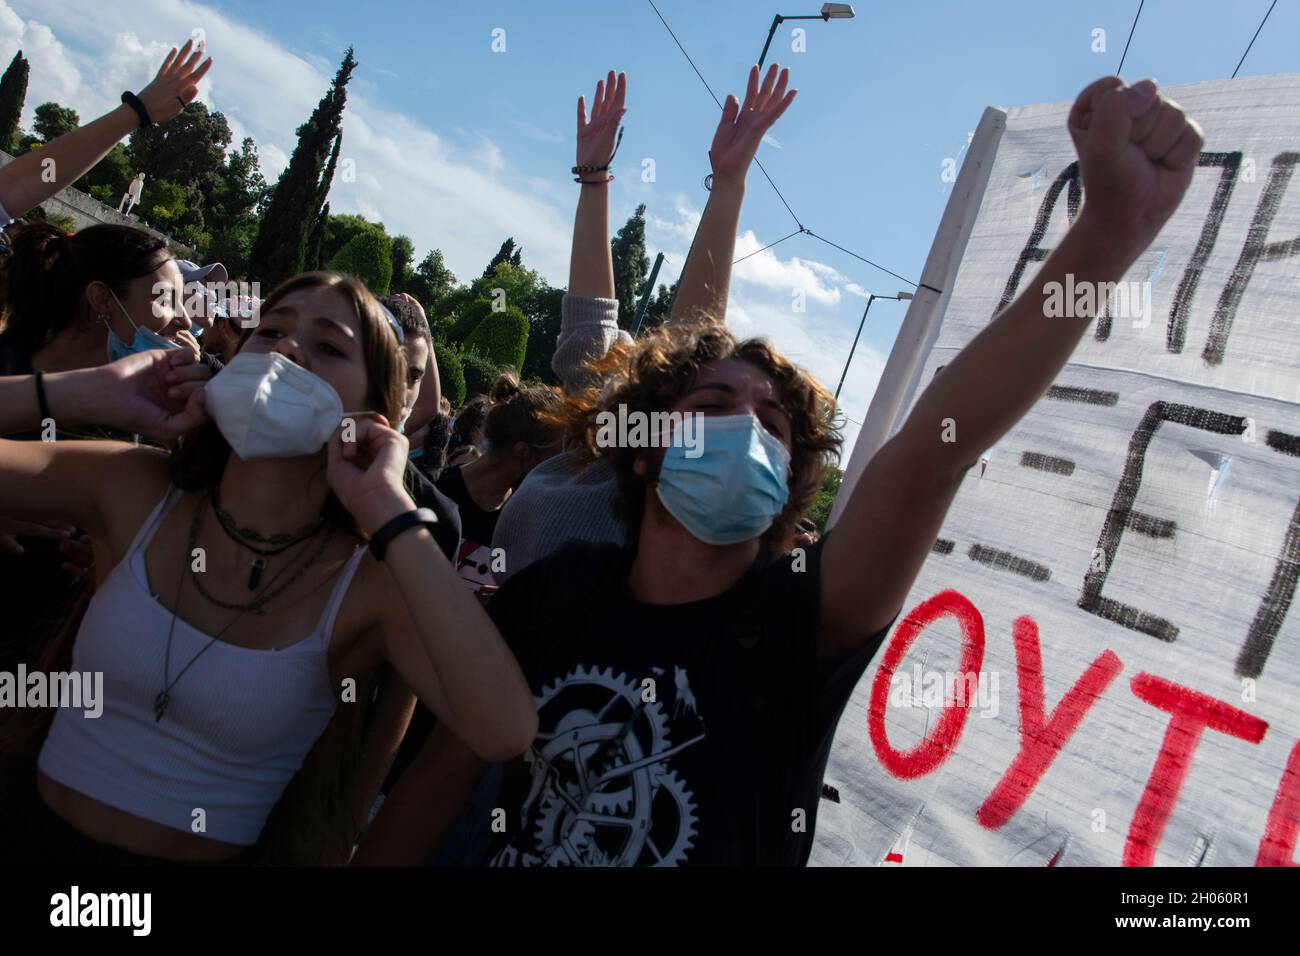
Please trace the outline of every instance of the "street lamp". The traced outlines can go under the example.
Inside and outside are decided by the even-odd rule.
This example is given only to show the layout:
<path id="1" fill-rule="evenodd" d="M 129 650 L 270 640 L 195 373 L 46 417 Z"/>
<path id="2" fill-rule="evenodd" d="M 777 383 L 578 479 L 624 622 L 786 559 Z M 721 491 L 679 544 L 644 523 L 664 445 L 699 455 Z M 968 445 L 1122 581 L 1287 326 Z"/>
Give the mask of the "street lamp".
<path id="1" fill-rule="evenodd" d="M 856 15 L 851 4 L 839 3 L 823 3 L 820 15 L 802 16 L 784 16 L 779 14 L 775 16 L 758 62 L 761 69 L 773 37 L 780 24 L 786 20 L 806 20 L 819 19 L 826 21 L 833 19 L 850 19 Z"/>
<path id="2" fill-rule="evenodd" d="M 867 304 L 865 309 L 841 377 L 835 393 L 835 399 L 838 403 L 838 398 L 846 377 L 855 350 L 872 303 L 876 299 L 890 299 L 900 301 L 910 300 L 914 297 L 912 293 L 900 291 L 896 296 L 879 296 L 872 293 L 867 293 Z"/>

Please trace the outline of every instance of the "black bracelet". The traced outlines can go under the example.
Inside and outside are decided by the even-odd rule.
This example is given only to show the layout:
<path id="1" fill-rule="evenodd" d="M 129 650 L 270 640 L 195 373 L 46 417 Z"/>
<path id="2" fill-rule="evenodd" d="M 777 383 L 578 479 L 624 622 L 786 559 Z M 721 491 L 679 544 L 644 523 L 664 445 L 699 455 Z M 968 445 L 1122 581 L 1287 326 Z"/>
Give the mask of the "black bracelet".
<path id="1" fill-rule="evenodd" d="M 46 419 L 52 419 L 48 405 L 42 379 L 43 377 L 43 372 L 36 372 L 34 376 L 36 389 L 41 417 L 43 423 Z"/>
<path id="2" fill-rule="evenodd" d="M 397 516 L 386 523 L 371 537 L 369 544 L 371 552 L 377 561 L 383 561 L 386 550 L 391 541 L 405 531 L 418 525 L 433 529 L 438 525 L 437 514 L 428 508 L 418 508 Z"/>
<path id="3" fill-rule="evenodd" d="M 138 115 L 140 119 L 140 127 L 152 126 L 153 122 L 141 100 L 133 93 L 129 91 L 124 91 L 121 95 L 121 101 L 131 107 Z"/>
<path id="4" fill-rule="evenodd" d="M 604 165 L 598 166 L 590 164 L 575 165 L 571 168 L 571 172 L 579 176 L 599 172 L 603 172 L 608 171 L 616 154 L 623 135 L 624 130 L 621 126 L 617 133 L 615 147 L 609 158 Z M 578 179 L 574 181 L 581 182 L 584 180 Z"/>

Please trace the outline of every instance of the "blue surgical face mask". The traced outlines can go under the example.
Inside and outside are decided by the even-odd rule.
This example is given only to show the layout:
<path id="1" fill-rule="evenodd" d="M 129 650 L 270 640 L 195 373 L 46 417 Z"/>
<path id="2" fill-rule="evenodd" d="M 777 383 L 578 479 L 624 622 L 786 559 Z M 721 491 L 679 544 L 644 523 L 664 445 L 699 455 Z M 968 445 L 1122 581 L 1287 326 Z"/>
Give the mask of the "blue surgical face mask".
<path id="1" fill-rule="evenodd" d="M 694 450 L 681 442 L 673 442 L 664 452 L 656 492 L 665 509 L 699 540 L 716 545 L 730 545 L 761 537 L 781 512 L 788 499 L 789 451 L 751 414 L 705 417 L 693 458 L 687 455 Z"/>
<path id="2" fill-rule="evenodd" d="M 113 292 L 109 290 L 118 307 L 135 330 L 132 342 L 129 344 L 122 341 L 105 321 L 108 331 L 107 350 L 108 360 L 112 362 L 129 355 L 153 349 L 177 349 L 181 346 L 142 326 L 136 326 Z"/>

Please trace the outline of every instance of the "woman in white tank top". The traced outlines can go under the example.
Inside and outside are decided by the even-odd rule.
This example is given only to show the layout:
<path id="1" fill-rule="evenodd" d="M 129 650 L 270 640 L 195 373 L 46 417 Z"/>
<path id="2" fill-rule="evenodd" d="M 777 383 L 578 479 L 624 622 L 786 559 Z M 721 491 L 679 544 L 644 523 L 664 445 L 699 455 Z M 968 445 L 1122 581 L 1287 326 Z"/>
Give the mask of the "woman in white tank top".
<path id="1" fill-rule="evenodd" d="M 180 361 L 128 357 L 141 376 L 157 376 L 153 394 L 162 404 L 172 401 L 170 425 L 196 423 L 175 454 L 117 442 L 0 442 L 0 501 L 13 517 L 62 513 L 90 532 L 96 551 L 97 589 L 72 646 L 71 672 L 83 675 L 84 699 L 61 701 L 37 761 L 36 800 L 0 830 L 0 850 L 60 846 L 77 858 L 222 862 L 242 857 L 265 836 L 268 817 L 306 837 L 312 860 L 345 858 L 372 793 L 354 790 L 328 812 L 299 811 L 295 793 L 319 798 L 319 789 L 378 778 L 338 766 L 347 725 L 358 732 L 384 664 L 485 761 L 511 758 L 526 749 L 537 729 L 531 694 L 510 651 L 436 546 L 402 483 L 408 442 L 387 424 L 401 417 L 404 374 L 397 337 L 375 299 L 356 280 L 312 272 L 279 286 L 264 302 L 259 319 L 243 340 L 240 355 L 278 354 L 263 364 L 306 381 L 317 400 L 331 388 L 348 414 L 319 451 L 272 458 L 283 450 L 254 449 L 245 400 L 271 419 L 301 413 L 302 394 L 281 392 L 273 374 L 234 409 L 213 402 L 242 392 L 213 388 L 208 403 Z M 85 393 L 52 374 L 36 384 L 43 417 L 84 414 Z M 31 827 L 62 830 L 44 843 Z M 113 382 L 111 366 L 95 374 Z"/>

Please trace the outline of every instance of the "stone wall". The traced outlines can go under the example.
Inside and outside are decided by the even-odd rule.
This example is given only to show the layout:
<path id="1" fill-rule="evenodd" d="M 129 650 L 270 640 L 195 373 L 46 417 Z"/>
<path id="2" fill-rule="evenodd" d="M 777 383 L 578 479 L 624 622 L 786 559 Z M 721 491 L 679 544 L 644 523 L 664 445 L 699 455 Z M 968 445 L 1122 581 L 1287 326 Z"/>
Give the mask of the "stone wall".
<path id="1" fill-rule="evenodd" d="M 78 189 L 67 187 L 41 204 L 49 216 L 72 217 L 75 231 L 99 224 L 112 224 L 129 226 L 142 230 L 165 240 L 179 257 L 193 259 L 195 250 L 163 232 L 141 221 L 133 215 L 124 215 Z M 10 154 L 0 149 L 0 166 L 6 165 L 15 158 Z M 144 187 L 147 193 L 148 187 L 147 180 Z"/>

